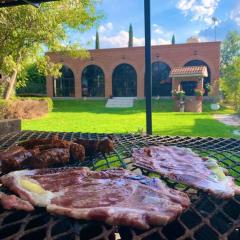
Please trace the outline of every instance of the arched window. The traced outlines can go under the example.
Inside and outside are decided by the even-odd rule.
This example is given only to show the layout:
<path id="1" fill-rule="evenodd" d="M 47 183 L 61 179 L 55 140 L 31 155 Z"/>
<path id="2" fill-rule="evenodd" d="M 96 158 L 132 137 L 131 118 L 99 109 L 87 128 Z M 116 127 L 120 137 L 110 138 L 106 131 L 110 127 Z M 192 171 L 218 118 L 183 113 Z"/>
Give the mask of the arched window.
<path id="1" fill-rule="evenodd" d="M 209 67 L 204 61 L 200 60 L 192 60 L 188 62 L 183 66 L 206 66 L 207 68 L 208 73 L 208 77 L 205 77 L 204 80 L 204 84 L 205 94 L 203 95 L 207 96 L 208 94 L 208 92 L 206 88 L 206 84 L 210 84 L 211 80 L 211 72 Z M 197 86 L 197 83 L 195 82 L 190 81 L 188 82 L 182 82 L 181 84 L 182 88 L 185 92 L 187 96 L 193 96 L 194 94 L 194 90 Z"/>
<path id="2" fill-rule="evenodd" d="M 169 79 L 169 75 L 171 70 L 168 64 L 158 61 L 160 62 L 154 62 L 152 65 L 152 96 L 171 96 L 172 86 L 172 81 L 170 77 Z"/>
<path id="3" fill-rule="evenodd" d="M 98 66 L 96 65 L 89 65 L 83 70 L 81 79 L 82 85 L 82 96 L 87 97 L 104 97 L 105 95 L 105 82 L 104 73 L 102 69 Z"/>
<path id="4" fill-rule="evenodd" d="M 60 71 L 62 74 L 60 78 L 56 79 L 54 79 L 54 96 L 57 97 L 74 97 L 75 93 L 75 90 L 74 75 L 72 71 L 69 67 L 65 66 L 63 66 Z"/>
<path id="5" fill-rule="evenodd" d="M 120 64 L 114 69 L 112 77 L 112 92 L 114 97 L 133 97 L 137 96 L 137 75 L 136 71 L 133 66 L 132 66 L 129 64 Z"/>

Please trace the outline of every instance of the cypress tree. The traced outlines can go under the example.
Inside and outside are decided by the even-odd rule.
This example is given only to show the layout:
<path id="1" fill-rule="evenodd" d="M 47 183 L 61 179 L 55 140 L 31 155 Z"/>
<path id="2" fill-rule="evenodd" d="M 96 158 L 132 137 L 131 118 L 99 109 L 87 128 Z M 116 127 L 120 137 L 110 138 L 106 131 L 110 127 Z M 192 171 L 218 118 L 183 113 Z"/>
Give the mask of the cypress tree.
<path id="1" fill-rule="evenodd" d="M 96 36 L 95 49 L 100 49 L 99 36 L 99 34 L 97 30 L 96 32 Z"/>
<path id="2" fill-rule="evenodd" d="M 176 44 L 175 43 L 175 35 L 173 35 L 172 38 L 172 45 Z"/>
<path id="3" fill-rule="evenodd" d="M 130 24 L 129 29 L 129 38 L 128 47 L 133 47 L 133 31 L 132 24 Z"/>

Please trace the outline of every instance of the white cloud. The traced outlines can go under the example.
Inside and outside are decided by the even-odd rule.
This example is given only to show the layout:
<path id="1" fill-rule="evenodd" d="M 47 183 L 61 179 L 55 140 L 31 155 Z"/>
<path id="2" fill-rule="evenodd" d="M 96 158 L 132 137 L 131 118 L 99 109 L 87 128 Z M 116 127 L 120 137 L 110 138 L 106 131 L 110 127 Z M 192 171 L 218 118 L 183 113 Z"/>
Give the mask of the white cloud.
<path id="1" fill-rule="evenodd" d="M 237 25 L 240 26 L 240 3 L 236 8 L 231 11 L 230 15 L 230 19 L 231 19 L 236 22 Z"/>
<path id="2" fill-rule="evenodd" d="M 173 33 L 171 32 L 167 32 L 169 31 L 163 30 L 165 29 L 157 24 L 153 24 L 152 27 L 153 25 L 153 34 L 155 33 L 157 37 L 153 38 L 152 41 L 152 45 L 161 45 L 170 44 L 170 40 L 171 40 Z M 158 36 L 160 35 L 161 37 Z"/>
<path id="3" fill-rule="evenodd" d="M 168 40 L 161 38 L 153 38 L 151 42 L 152 45 L 165 45 L 170 44 L 170 40 Z"/>
<path id="4" fill-rule="evenodd" d="M 129 36 L 129 32 L 124 30 L 119 31 L 119 32 L 114 35 L 110 35 L 107 31 L 113 29 L 113 25 L 110 21 L 109 23 L 99 26 L 99 32 L 101 32 L 100 37 L 100 45 L 104 47 L 126 47 L 128 46 Z M 172 33 L 166 31 L 160 26 L 156 24 L 153 24 L 153 33 L 155 34 L 153 38 L 152 39 L 152 45 L 169 44 L 170 44 L 170 40 L 172 35 Z M 136 46 L 144 46 L 145 42 L 145 38 L 143 37 L 133 37 L 133 45 Z M 95 36 L 92 36 L 92 40 L 95 40 Z"/>
<path id="5" fill-rule="evenodd" d="M 100 25 L 99 29 L 98 29 L 100 33 L 103 33 L 104 32 L 113 30 L 113 24 L 110 22 L 107 23 L 103 25 Z"/>
<path id="6" fill-rule="evenodd" d="M 207 24 L 210 25 L 213 23 L 212 18 L 217 7 L 220 1 L 221 0 L 179 0 L 177 4 L 177 8 L 184 12 L 185 15 L 190 15 L 192 16 L 192 20 L 198 20 L 203 21 Z"/>
<path id="7" fill-rule="evenodd" d="M 104 36 L 106 35 L 101 36 L 101 42 L 105 45 L 113 47 L 126 47 L 128 46 L 129 34 L 127 31 L 122 30 L 117 34 L 113 36 Z M 133 37 L 133 40 L 134 46 L 140 46 L 144 45 L 144 38 L 141 38 Z"/>
<path id="8" fill-rule="evenodd" d="M 153 24 L 153 32 L 160 35 L 160 34 L 164 34 L 164 31 L 162 27 L 156 24 Z"/>

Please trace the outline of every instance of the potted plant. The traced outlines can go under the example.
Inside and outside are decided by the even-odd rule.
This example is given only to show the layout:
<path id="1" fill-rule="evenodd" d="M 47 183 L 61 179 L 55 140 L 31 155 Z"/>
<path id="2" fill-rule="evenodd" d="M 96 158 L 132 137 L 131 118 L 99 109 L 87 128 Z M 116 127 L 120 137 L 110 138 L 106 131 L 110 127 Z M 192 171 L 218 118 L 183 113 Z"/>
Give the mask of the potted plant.
<path id="1" fill-rule="evenodd" d="M 204 96 L 205 90 L 203 89 L 196 89 L 194 90 L 195 94 L 197 100 L 202 100 L 203 98 L 203 94 Z"/>
<path id="2" fill-rule="evenodd" d="M 180 112 L 184 112 L 185 108 L 184 100 L 185 96 L 185 92 L 182 90 L 173 90 L 172 93 L 173 96 L 176 101 L 177 105 L 177 109 L 178 108 Z"/>
<path id="3" fill-rule="evenodd" d="M 185 97 L 185 92 L 182 90 L 174 90 L 173 89 L 172 94 L 175 100 L 179 100 L 183 101 Z"/>

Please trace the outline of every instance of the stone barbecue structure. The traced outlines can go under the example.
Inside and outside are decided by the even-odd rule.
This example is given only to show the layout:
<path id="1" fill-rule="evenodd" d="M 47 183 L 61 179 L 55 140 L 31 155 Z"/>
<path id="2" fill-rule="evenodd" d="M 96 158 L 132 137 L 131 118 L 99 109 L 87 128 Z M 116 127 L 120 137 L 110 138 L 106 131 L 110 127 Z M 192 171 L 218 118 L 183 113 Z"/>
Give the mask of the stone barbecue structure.
<path id="1" fill-rule="evenodd" d="M 88 97 L 133 97 L 144 98 L 144 47 L 132 47 L 130 48 L 119 48 L 107 49 L 89 50 L 90 56 L 88 59 L 73 58 L 57 52 L 49 52 L 47 54 L 53 62 L 62 64 L 62 77 L 58 79 L 54 79 L 50 75 L 47 79 L 47 93 L 49 97 L 71 97 L 75 98 Z M 168 45 L 152 46 L 152 96 L 156 96 L 170 97 L 173 87 L 172 80 L 169 75 L 172 69 L 176 67 L 191 66 L 207 66 L 208 76 L 204 78 L 204 86 L 208 83 L 212 84 L 213 95 L 217 95 L 219 90 L 220 54 L 220 42 L 204 42 L 202 43 L 191 43 Z M 192 81 L 183 81 L 181 86 L 188 96 L 192 96 L 196 87 L 196 82 Z M 207 90 L 204 96 L 208 95 Z"/>

